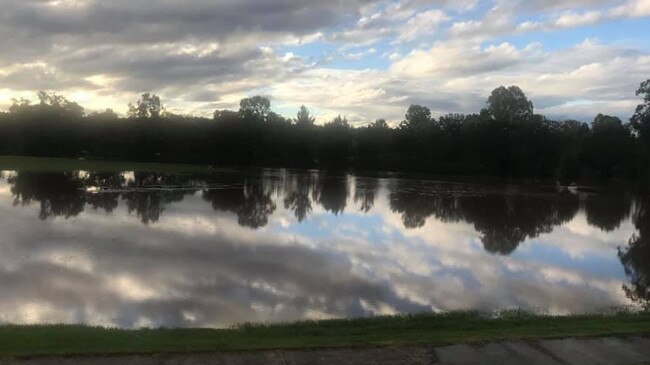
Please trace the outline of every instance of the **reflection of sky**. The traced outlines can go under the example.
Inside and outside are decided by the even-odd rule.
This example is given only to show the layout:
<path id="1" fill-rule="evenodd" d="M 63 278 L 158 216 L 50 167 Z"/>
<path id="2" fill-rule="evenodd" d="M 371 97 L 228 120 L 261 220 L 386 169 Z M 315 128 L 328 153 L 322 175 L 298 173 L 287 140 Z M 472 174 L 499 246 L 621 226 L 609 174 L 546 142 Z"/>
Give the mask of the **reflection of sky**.
<path id="1" fill-rule="evenodd" d="M 470 222 L 444 223 L 430 216 L 422 228 L 404 229 L 401 213 L 391 211 L 386 181 L 382 183 L 373 208 L 365 214 L 354 198 L 353 183 L 343 212 L 335 216 L 313 201 L 311 214 L 300 224 L 283 203 L 283 191 L 274 194 L 277 207 L 265 227 L 255 230 L 238 225 L 235 213 L 216 211 L 202 199 L 200 192 L 167 206 L 157 223 L 144 226 L 122 203 L 110 214 L 88 207 L 76 217 L 38 220 L 38 203 L 16 207 L 5 179 L 0 185 L 0 292 L 0 321 L 15 323 L 64 322 L 128 327 L 149 326 L 225 326 L 244 321 L 273 321 L 426 311 L 430 310 L 532 308 L 558 313 L 581 312 L 599 308 L 630 304 L 621 288 L 627 279 L 617 256 L 617 247 L 625 244 L 636 230 L 628 218 L 612 233 L 588 225 L 582 209 L 572 220 L 548 233 L 524 242 L 509 256 L 486 253 L 479 236 Z"/>

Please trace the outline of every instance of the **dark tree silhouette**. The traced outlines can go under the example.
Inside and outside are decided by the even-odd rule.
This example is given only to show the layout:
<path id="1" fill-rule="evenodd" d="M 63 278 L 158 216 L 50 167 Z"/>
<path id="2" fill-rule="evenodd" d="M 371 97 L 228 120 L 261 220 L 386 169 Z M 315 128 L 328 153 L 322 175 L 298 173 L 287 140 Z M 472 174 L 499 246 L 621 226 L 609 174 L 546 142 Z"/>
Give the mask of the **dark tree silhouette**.
<path id="1" fill-rule="evenodd" d="M 627 161 L 626 157 L 630 155 L 633 151 L 633 140 L 630 135 L 629 131 L 619 118 L 601 114 L 597 114 L 592 124 L 591 132 L 586 141 L 585 153 L 592 168 L 600 173 L 600 176 L 604 179 L 611 177 L 615 169 L 623 169 Z"/>
<path id="2" fill-rule="evenodd" d="M 523 121 L 529 118 L 533 115 L 533 105 L 531 101 L 529 101 L 523 91 L 518 86 L 511 86 L 507 88 L 503 86 L 500 86 L 492 92 L 488 99 L 487 113 L 495 120 L 507 122 Z"/>
<path id="3" fill-rule="evenodd" d="M 268 98 L 260 96 L 253 96 L 253 97 L 242 99 L 240 103 L 240 107 L 239 114 L 240 118 L 244 120 L 251 121 L 266 122 L 271 114 L 270 100 Z"/>
<path id="4" fill-rule="evenodd" d="M 385 119 L 377 119 L 376 121 L 372 122 L 369 126 L 370 129 L 381 130 L 389 130 L 390 128 Z"/>
<path id="5" fill-rule="evenodd" d="M 405 116 L 405 120 L 400 124 L 400 128 L 415 130 L 421 130 L 426 127 L 432 122 L 431 113 L 430 109 L 426 107 L 418 105 L 411 105 L 408 109 Z"/>
<path id="6" fill-rule="evenodd" d="M 306 106 L 302 106 L 295 119 L 287 119 L 273 112 L 268 97 L 255 96 L 241 100 L 239 111 L 217 110 L 211 119 L 165 112 L 158 95 L 148 93 L 128 109 L 130 118 L 122 119 L 110 110 L 85 116 L 82 107 L 57 94 L 38 93 L 38 104 L 24 99 L 15 100 L 8 113 L 0 113 L 0 154 L 169 162 L 184 162 L 215 165 L 263 166 L 397 171 L 419 171 L 436 174 L 495 176 L 506 179 L 559 180 L 564 184 L 590 182 L 596 179 L 650 179 L 650 135 L 647 131 L 649 82 L 644 82 L 636 93 L 644 99 L 629 125 L 616 118 L 598 114 L 592 125 L 574 121 L 553 121 L 534 113 L 533 106 L 521 89 L 515 86 L 497 88 L 489 95 L 486 108 L 476 114 L 448 114 L 436 120 L 427 106 L 414 104 L 409 107 L 399 127 L 393 128 L 382 118 L 363 127 L 353 127 L 345 117 L 340 116 L 323 125 L 317 125 Z M 133 123 L 130 119 L 157 120 L 157 123 Z"/>
<path id="7" fill-rule="evenodd" d="M 632 126 L 640 135 L 646 146 L 650 146 L 650 79 L 648 79 L 640 84 L 640 85 L 636 92 L 636 96 L 641 96 L 643 99 L 642 103 L 636 107 L 635 113 L 631 119 Z"/>
<path id="8" fill-rule="evenodd" d="M 297 114 L 297 116 L 294 120 L 295 124 L 300 127 L 305 128 L 313 127 L 313 126 L 315 122 L 315 118 L 311 115 L 309 110 L 306 106 L 302 105 L 299 110 Z"/>
<path id="9" fill-rule="evenodd" d="M 151 119 L 155 120 L 159 118 L 162 114 L 164 110 L 160 97 L 154 94 L 146 93 L 141 95 L 141 99 L 137 101 L 136 105 L 129 104 L 128 109 L 128 115 L 130 118 L 147 119 Z"/>

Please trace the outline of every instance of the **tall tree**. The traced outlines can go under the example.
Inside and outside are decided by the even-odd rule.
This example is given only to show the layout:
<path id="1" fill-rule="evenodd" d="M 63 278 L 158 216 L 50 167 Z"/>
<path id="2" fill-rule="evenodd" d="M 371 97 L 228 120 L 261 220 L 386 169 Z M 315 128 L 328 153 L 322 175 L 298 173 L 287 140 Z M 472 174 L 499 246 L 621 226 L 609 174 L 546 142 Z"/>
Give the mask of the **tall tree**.
<path id="1" fill-rule="evenodd" d="M 257 95 L 252 97 L 241 99 L 240 104 L 239 117 L 247 121 L 253 121 L 266 122 L 271 112 L 271 104 L 269 99 L 265 97 Z"/>
<path id="2" fill-rule="evenodd" d="M 623 124 L 621 120 L 617 117 L 602 114 L 598 114 L 595 118 L 592 124 L 592 132 L 587 140 L 586 151 L 590 161 L 591 167 L 600 172 L 602 178 L 609 178 L 616 167 L 621 168 L 626 162 L 627 153 L 631 152 L 632 143 L 628 129 Z"/>
<path id="3" fill-rule="evenodd" d="M 650 79 L 649 79 L 642 83 L 641 83 L 636 93 L 637 96 L 641 96 L 643 98 L 643 102 L 636 107 L 635 114 L 632 116 L 631 121 L 632 126 L 636 132 L 638 132 L 646 146 L 650 147 Z"/>
<path id="4" fill-rule="evenodd" d="M 487 113 L 495 120 L 512 122 L 518 120 L 523 120 L 527 119 L 533 115 L 533 105 L 531 101 L 529 101 L 523 91 L 517 86 L 511 86 L 507 88 L 503 86 L 494 89 L 488 99 Z"/>
<path id="5" fill-rule="evenodd" d="M 141 97 L 137 102 L 135 106 L 130 103 L 128 107 L 128 115 L 130 118 L 147 119 L 158 119 L 164 111 L 164 107 L 162 104 L 160 97 L 155 94 L 143 93 Z"/>
<path id="6" fill-rule="evenodd" d="M 407 129 L 411 129 L 415 130 L 424 128 L 432 121 L 430 108 L 420 105 L 412 104 L 408 109 L 405 116 L 405 120 L 400 124 L 400 128 Z"/>
<path id="7" fill-rule="evenodd" d="M 370 128 L 378 130 L 386 130 L 390 129 L 390 127 L 387 123 L 385 119 L 377 119 L 369 125 L 369 129 Z"/>
<path id="8" fill-rule="evenodd" d="M 315 122 L 315 118 L 311 115 L 309 110 L 306 106 L 302 105 L 299 110 L 295 119 L 294 117 L 294 120 L 297 126 L 304 127 L 309 127 L 313 126 Z"/>

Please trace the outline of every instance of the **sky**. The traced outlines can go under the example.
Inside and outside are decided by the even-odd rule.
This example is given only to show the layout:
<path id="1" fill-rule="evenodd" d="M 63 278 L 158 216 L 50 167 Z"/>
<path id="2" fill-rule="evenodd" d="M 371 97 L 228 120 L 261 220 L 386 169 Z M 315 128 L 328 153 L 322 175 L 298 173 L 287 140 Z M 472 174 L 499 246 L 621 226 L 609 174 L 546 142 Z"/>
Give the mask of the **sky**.
<path id="1" fill-rule="evenodd" d="M 143 91 L 160 94 L 168 111 L 210 117 L 215 109 L 237 109 L 241 98 L 259 94 L 270 98 L 275 112 L 293 117 L 300 105 L 306 105 L 321 123 L 341 113 L 357 126 L 383 117 L 393 124 L 401 121 L 410 103 L 428 106 L 434 115 L 479 112 L 491 90 L 501 85 L 519 85 L 533 102 L 536 112 L 557 119 L 591 120 L 598 112 L 629 119 L 640 99 L 634 95 L 639 84 L 650 77 L 650 0 L 392 0 L 110 0 L 3 0 L 0 12 L 0 109 L 6 109 L 14 98 L 34 98 L 37 90 L 56 92 L 78 102 L 90 112 L 110 107 L 122 115 Z"/>

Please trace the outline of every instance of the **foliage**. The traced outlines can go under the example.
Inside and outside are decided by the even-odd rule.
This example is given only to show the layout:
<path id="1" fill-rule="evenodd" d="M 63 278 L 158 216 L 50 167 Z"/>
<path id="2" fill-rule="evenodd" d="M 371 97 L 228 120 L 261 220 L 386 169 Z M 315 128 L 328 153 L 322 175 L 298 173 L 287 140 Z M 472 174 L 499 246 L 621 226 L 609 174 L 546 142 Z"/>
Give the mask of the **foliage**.
<path id="1" fill-rule="evenodd" d="M 239 115 L 241 119 L 248 121 L 264 122 L 267 121 L 269 116 L 271 112 L 271 105 L 269 99 L 261 96 L 252 96 L 254 97 L 246 98 L 241 100 L 240 105 Z"/>
<path id="2" fill-rule="evenodd" d="M 37 105 L 25 99 L 15 100 L 7 113 L 0 114 L 0 154 L 58 157 L 92 157 L 105 159 L 221 165 L 424 171 L 439 174 L 491 175 L 508 178 L 557 179 L 566 184 L 589 179 L 650 178 L 650 80 L 641 84 L 637 93 L 643 99 L 629 125 L 615 117 L 598 114 L 591 125 L 573 120 L 553 121 L 534 113 L 533 105 L 518 86 L 499 87 L 489 95 L 486 108 L 476 114 L 447 114 L 435 119 L 427 106 L 414 104 L 409 107 L 402 122 L 394 129 L 385 119 L 379 119 L 364 127 L 354 127 L 343 115 L 319 126 L 307 106 L 301 106 L 295 118 L 287 119 L 273 112 L 270 100 L 262 95 L 242 99 L 239 111 L 216 110 L 211 119 L 175 114 L 165 111 L 161 97 L 147 92 L 134 104 L 129 105 L 128 119 L 119 118 L 112 110 L 85 115 L 83 108 L 59 95 L 39 92 Z M 158 123 L 135 123 L 131 120 L 156 120 Z"/>
<path id="3" fill-rule="evenodd" d="M 128 114 L 129 118 L 148 119 L 152 119 L 154 120 L 159 119 L 164 110 L 160 97 L 154 94 L 144 93 L 139 101 L 138 99 L 136 106 L 129 104 L 128 109 Z"/>
<path id="4" fill-rule="evenodd" d="M 645 144 L 650 146 L 650 79 L 649 79 L 642 83 L 641 83 L 636 93 L 637 96 L 641 96 L 643 98 L 643 102 L 637 106 L 635 113 L 631 119 L 631 123 L 634 130 L 640 134 Z"/>
<path id="5" fill-rule="evenodd" d="M 302 105 L 299 110 L 297 114 L 297 116 L 294 120 L 295 124 L 300 127 L 311 127 L 314 125 L 315 121 L 315 117 L 311 116 L 309 109 L 306 106 Z"/>
<path id="6" fill-rule="evenodd" d="M 516 86 L 507 87 L 501 86 L 492 91 L 492 92 L 488 99 L 488 105 L 487 112 L 494 120 L 507 121 L 522 121 L 532 116 L 533 112 L 533 104 L 528 100 L 526 96 L 520 88 Z"/>

